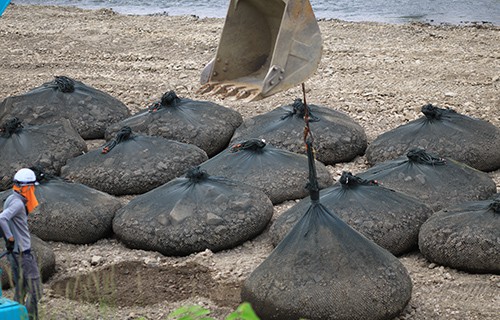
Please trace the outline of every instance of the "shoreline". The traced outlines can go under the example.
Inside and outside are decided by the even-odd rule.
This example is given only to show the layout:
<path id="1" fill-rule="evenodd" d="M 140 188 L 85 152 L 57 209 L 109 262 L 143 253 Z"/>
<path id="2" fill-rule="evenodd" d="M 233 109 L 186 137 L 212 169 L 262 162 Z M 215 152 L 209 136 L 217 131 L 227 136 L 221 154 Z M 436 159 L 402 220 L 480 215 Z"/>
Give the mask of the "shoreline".
<path id="1" fill-rule="evenodd" d="M 323 11 L 317 10 L 318 14 L 316 15 L 318 21 L 328 21 L 335 20 L 349 22 L 369 23 L 372 22 L 387 24 L 401 25 L 415 23 L 427 24 L 435 26 L 480 26 L 484 25 L 500 27 L 500 20 L 496 21 L 487 19 L 455 19 L 450 17 L 443 19 L 439 19 L 431 17 L 423 19 L 428 14 L 387 17 L 381 19 L 379 15 L 371 14 L 372 20 L 369 19 L 370 14 L 366 14 L 367 19 L 360 16 L 349 19 L 342 17 L 324 16 Z M 96 11 L 97 10 L 109 10 L 121 15 L 130 16 L 167 16 L 176 17 L 189 16 L 196 17 L 200 19 L 225 19 L 227 8 L 225 7 L 212 10 L 210 15 L 203 15 L 186 11 L 182 10 L 174 11 L 172 14 L 165 10 L 156 12 L 150 12 L 144 9 L 141 14 L 126 6 L 120 7 L 79 6 L 67 4 L 57 5 L 29 4 L 16 4 L 15 1 L 10 5 L 25 6 L 49 6 L 73 8 Z M 215 14 L 220 11 L 225 14 Z M 378 17 L 374 19 L 375 15 Z"/>

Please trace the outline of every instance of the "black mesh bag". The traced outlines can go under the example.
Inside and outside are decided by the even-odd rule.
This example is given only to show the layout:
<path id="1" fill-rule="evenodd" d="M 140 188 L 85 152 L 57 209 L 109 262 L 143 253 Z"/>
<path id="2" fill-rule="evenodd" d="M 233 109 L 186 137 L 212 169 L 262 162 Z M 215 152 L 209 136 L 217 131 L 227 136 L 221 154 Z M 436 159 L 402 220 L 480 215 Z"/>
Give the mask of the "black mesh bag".
<path id="1" fill-rule="evenodd" d="M 379 136 L 369 145 L 366 151 L 366 156 L 369 163 L 374 164 L 399 157 L 414 147 L 418 147 L 439 155 L 443 157 L 449 157 L 482 171 L 492 171 L 500 168 L 500 129 L 486 121 L 469 117 L 458 113 L 450 109 L 442 109 L 429 104 L 422 107 L 423 117 L 409 122 Z"/>
<path id="2" fill-rule="evenodd" d="M 308 174 L 307 164 L 309 159 L 304 155 L 295 153 L 285 150 L 276 148 L 259 139 L 252 139 L 238 143 L 235 143 L 216 156 L 201 164 L 200 167 L 211 175 L 222 176 L 235 180 L 240 181 L 259 188 L 265 192 L 274 204 L 277 204 L 287 200 L 299 199 L 307 196 L 308 192 L 306 185 Z M 316 165 L 318 170 L 318 177 L 320 188 L 324 188 L 332 184 L 333 180 L 325 166 L 321 163 L 316 161 Z"/>
<path id="3" fill-rule="evenodd" d="M 78 183 L 72 183 L 51 175 L 46 174 L 38 168 L 32 168 L 36 174 L 39 183 L 35 188 L 35 192 L 39 205 L 30 215 L 28 220 L 30 231 L 44 241 L 58 241 L 77 244 L 88 244 L 111 235 L 112 229 L 112 220 L 116 211 L 124 205 L 123 201 L 110 195 Z"/>
<path id="4" fill-rule="evenodd" d="M 412 282 L 403 264 L 390 253 L 355 231 L 319 202 L 313 202 L 283 240 L 274 250 L 251 274 L 243 284 L 241 295 L 242 301 L 248 301 L 262 319 L 273 319 L 286 320 L 303 318 L 313 320 L 342 319 L 392 319 L 402 312 L 411 298 Z"/>
<path id="5" fill-rule="evenodd" d="M 29 124 L 38 125 L 57 122 L 61 119 L 68 119 L 83 139 L 103 139 L 106 127 L 131 115 L 128 108 L 119 100 L 104 92 L 86 85 L 80 82 L 65 76 L 56 76 L 54 80 L 43 84 L 39 87 L 35 88 L 24 94 L 6 98 L 0 105 L 0 122 L 14 116 L 22 118 Z"/>
<path id="6" fill-rule="evenodd" d="M 468 202 L 464 203 L 439 211 L 423 224 L 419 236 L 419 246 L 422 253 L 427 259 L 438 264 L 461 270 L 472 272 L 500 274 L 500 199 Z"/>
<path id="7" fill-rule="evenodd" d="M 218 251 L 232 248 L 260 234 L 268 224 L 273 212 L 272 204 L 265 194 L 256 188 L 224 178 L 211 176 L 197 168 L 190 169 L 186 176 L 175 179 L 164 185 L 134 199 L 116 213 L 113 223 L 113 230 L 119 240 L 129 247 L 139 249 L 157 251 L 165 255 L 173 256 L 186 255 L 208 249 Z"/>
<path id="8" fill-rule="evenodd" d="M 20 119 L 16 118 L 12 118 L 0 125 L 0 190 L 6 190 L 12 186 L 12 178 L 14 173 L 21 168 L 39 165 L 47 172 L 53 174 L 59 174 L 61 168 L 66 162 L 69 159 L 80 155 L 87 150 L 86 144 L 71 125 L 68 120 L 64 119 L 57 123 L 42 125 L 24 125 Z"/>
<path id="9" fill-rule="evenodd" d="M 356 230 L 393 254 L 398 255 L 409 251 L 417 247 L 419 228 L 434 211 L 420 201 L 407 195 L 381 186 L 375 181 L 364 180 L 345 171 L 337 184 L 321 191 L 320 201 L 328 209 L 335 212 L 337 216 Z M 279 243 L 302 216 L 310 205 L 311 199 L 309 197 L 302 200 L 279 216 L 270 228 L 271 239 L 275 246 Z"/>
<path id="10" fill-rule="evenodd" d="M 308 105 L 310 112 L 310 126 L 312 131 L 316 132 L 315 139 L 315 158 L 326 165 L 342 162 L 347 162 L 364 153 L 367 146 L 367 139 L 364 129 L 346 114 L 325 107 L 314 105 Z M 292 152 L 306 154 L 303 142 L 304 114 L 304 105 L 301 99 L 296 99 L 294 103 L 276 108 L 270 112 L 245 120 L 241 126 L 234 133 L 231 143 L 255 138 L 264 140 L 278 148 L 287 150 Z"/>
<path id="11" fill-rule="evenodd" d="M 208 101 L 197 101 L 185 98 L 179 98 L 172 90 L 163 95 L 160 101 L 155 103 L 146 109 L 116 124 L 109 126 L 106 131 L 106 139 L 110 139 L 124 126 L 129 126 L 136 132 L 143 133 L 154 136 L 161 136 L 165 138 L 190 144 L 193 144 L 203 149 L 210 157 L 216 154 L 227 146 L 235 130 L 242 122 L 242 116 L 236 111 Z"/>
<path id="12" fill-rule="evenodd" d="M 129 127 L 123 127 L 117 134 L 115 139 L 109 141 L 99 149 L 93 150 L 85 154 L 70 160 L 61 170 L 61 176 L 72 181 L 78 182 L 113 195 L 141 194 L 151 190 L 183 174 L 191 167 L 199 164 L 208 159 L 206 153 L 196 146 L 159 137 L 148 136 L 139 134 L 133 134 Z"/>
<path id="13" fill-rule="evenodd" d="M 389 160 L 378 164 L 357 176 L 367 180 L 376 180 L 383 186 L 405 193 L 418 199 L 429 206 L 435 211 L 466 201 L 482 200 L 486 199 L 496 192 L 495 182 L 485 173 L 450 158 L 440 158 L 421 149 L 413 148 L 406 155 L 393 160 Z"/>

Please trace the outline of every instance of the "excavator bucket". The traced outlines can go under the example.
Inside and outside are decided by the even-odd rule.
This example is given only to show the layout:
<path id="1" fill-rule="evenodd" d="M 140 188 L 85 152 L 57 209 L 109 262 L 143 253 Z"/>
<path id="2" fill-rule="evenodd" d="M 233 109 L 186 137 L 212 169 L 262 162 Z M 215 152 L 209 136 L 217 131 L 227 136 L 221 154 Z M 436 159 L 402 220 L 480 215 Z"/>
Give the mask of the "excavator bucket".
<path id="1" fill-rule="evenodd" d="M 319 27 L 314 14 L 309 0 L 230 0 L 228 11 L 215 58 L 207 64 L 201 75 L 201 86 L 198 92 L 217 94 L 247 101 L 259 100 L 302 83 L 315 72 L 320 61 L 322 50 L 322 41 Z"/>

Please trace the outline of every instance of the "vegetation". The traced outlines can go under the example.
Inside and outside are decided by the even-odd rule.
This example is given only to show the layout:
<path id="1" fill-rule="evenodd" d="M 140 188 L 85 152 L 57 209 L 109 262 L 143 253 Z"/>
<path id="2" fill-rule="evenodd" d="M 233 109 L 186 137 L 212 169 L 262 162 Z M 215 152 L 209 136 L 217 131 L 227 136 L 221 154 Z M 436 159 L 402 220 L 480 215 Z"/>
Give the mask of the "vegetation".
<path id="1" fill-rule="evenodd" d="M 178 308 L 168 315 L 167 320 L 217 320 L 209 316 L 210 311 L 203 308 L 200 306 L 194 305 L 192 306 L 186 306 Z M 225 320 L 259 320 L 259 317 L 255 313 L 251 306 L 248 302 L 243 302 L 245 303 L 240 304 L 237 309 L 226 317 Z"/>

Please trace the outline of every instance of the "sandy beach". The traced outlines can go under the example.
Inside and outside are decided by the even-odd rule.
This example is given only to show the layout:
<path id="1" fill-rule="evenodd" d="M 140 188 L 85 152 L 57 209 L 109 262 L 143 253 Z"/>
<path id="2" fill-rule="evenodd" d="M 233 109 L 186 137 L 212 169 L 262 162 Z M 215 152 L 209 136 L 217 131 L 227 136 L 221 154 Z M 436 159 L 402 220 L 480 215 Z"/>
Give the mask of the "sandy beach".
<path id="1" fill-rule="evenodd" d="M 10 5 L 0 19 L 0 100 L 12 95 L 18 95 L 49 81 L 55 76 L 68 76 L 106 92 L 122 101 L 134 112 L 143 109 L 160 98 L 163 93 L 174 89 L 178 96 L 198 100 L 209 100 L 239 111 L 245 119 L 268 111 L 302 97 L 301 87 L 294 88 L 257 102 L 227 101 L 217 96 L 197 95 L 201 70 L 214 57 L 224 19 L 201 19 L 195 16 L 123 16 L 109 10 L 94 11 L 46 6 L 22 6 Z M 334 20 L 319 20 L 323 41 L 323 56 L 317 71 L 305 84 L 309 103 L 325 106 L 347 113 L 365 129 L 369 142 L 385 132 L 421 116 L 420 107 L 429 103 L 490 122 L 500 128 L 500 27 L 487 24 L 460 26 L 445 25 L 435 26 L 418 23 L 395 25 L 375 23 L 357 23 Z M 92 245 L 78 245 L 50 242 L 56 255 L 56 274 L 44 284 L 44 296 L 40 304 L 42 319 L 165 319 L 169 312 L 183 305 L 198 304 L 212 311 L 211 316 L 221 320 L 239 304 L 239 289 L 242 282 L 273 250 L 268 231 L 234 249 L 214 253 L 207 251 L 185 257 L 165 257 L 158 253 L 127 249 L 115 239 L 103 239 Z M 500 275 L 468 273 L 430 263 L 417 251 L 398 257 L 408 270 L 413 281 L 412 299 L 399 319 L 494 320 L 500 313 Z M 62 279 L 104 269 L 118 264 L 137 261 L 153 268 L 163 267 L 186 272 L 187 277 L 173 276 L 173 292 L 150 287 L 158 301 L 153 304 L 135 305 L 138 293 L 130 293 L 119 307 L 104 306 L 96 302 L 78 302 L 57 294 L 53 289 L 53 284 Z M 369 168 L 363 155 L 348 163 L 327 167 L 336 181 L 344 169 L 356 173 Z M 274 219 L 296 202 L 289 201 L 274 207 Z M 500 192 L 500 170 L 489 173 Z M 87 141 L 90 148 L 100 146 L 105 140 Z M 154 272 L 146 271 L 145 277 L 154 282 Z M 11 298 L 13 290 L 5 290 L 4 295 Z M 202 271 L 207 277 L 193 276 Z"/>

